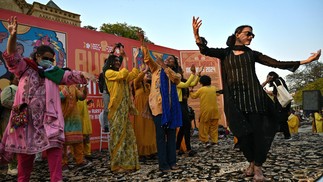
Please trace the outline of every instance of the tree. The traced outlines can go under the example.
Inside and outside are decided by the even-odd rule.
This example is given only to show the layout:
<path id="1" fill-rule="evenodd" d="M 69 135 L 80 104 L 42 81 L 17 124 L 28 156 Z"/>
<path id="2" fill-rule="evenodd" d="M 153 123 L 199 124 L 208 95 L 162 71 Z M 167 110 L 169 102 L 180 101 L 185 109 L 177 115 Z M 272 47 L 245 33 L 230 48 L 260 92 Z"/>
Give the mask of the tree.
<path id="1" fill-rule="evenodd" d="M 303 88 L 310 83 L 314 82 L 318 79 L 322 78 L 323 76 L 323 63 L 321 63 L 317 61 L 307 64 L 301 67 L 303 68 L 296 71 L 295 72 L 286 76 L 286 81 L 288 84 L 288 85 L 290 92 L 295 92 Z"/>
<path id="2" fill-rule="evenodd" d="M 88 26 L 83 26 L 83 28 L 96 31 L 98 29 L 90 25 L 86 25 Z"/>
<path id="3" fill-rule="evenodd" d="M 119 23 L 111 24 L 109 23 L 105 24 L 105 23 L 100 27 L 100 31 L 103 32 L 116 35 L 117 36 L 119 36 L 136 40 L 139 40 L 139 38 L 137 34 L 138 31 L 143 33 L 144 36 L 145 34 L 145 32 L 139 27 L 129 25 L 126 23 Z M 151 43 L 153 43 L 145 36 L 144 38 L 146 42 Z"/>

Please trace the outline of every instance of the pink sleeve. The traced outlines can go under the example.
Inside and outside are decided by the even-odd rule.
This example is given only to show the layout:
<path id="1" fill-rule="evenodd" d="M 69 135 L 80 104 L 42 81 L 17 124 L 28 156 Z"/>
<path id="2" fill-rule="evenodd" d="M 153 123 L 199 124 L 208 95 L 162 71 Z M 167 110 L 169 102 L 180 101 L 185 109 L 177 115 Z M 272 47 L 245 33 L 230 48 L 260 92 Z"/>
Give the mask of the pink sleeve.
<path id="1" fill-rule="evenodd" d="M 81 71 L 71 70 L 73 71 L 65 71 L 65 72 L 60 84 L 68 85 L 77 84 L 86 84 L 87 82 L 86 78 L 83 76 Z"/>
<path id="2" fill-rule="evenodd" d="M 4 54 L 3 52 L 3 57 L 9 71 L 14 74 L 19 78 L 24 72 L 26 69 L 27 65 L 26 61 L 24 61 L 22 56 L 16 53 L 14 54 L 9 55 L 7 52 L 7 50 L 5 50 Z"/>

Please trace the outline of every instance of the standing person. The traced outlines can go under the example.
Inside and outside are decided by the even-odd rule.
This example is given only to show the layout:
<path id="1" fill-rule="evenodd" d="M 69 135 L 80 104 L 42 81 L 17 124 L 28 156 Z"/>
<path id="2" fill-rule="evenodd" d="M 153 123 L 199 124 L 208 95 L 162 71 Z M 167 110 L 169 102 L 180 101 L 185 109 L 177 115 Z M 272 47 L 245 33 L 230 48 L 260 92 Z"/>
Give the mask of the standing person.
<path id="1" fill-rule="evenodd" d="M 108 107 L 110 100 L 110 95 L 105 82 L 106 78 L 105 77 L 105 72 L 106 72 L 108 68 L 107 59 L 104 62 L 104 67 L 103 65 L 102 71 L 99 75 L 98 83 L 99 85 L 99 89 L 102 95 L 103 102 L 104 106 L 103 111 L 104 112 L 103 117 L 103 127 L 105 132 L 108 132 L 109 130 L 108 112 Z M 114 48 L 113 49 L 110 53 L 111 54 L 119 54 L 119 58 L 121 64 L 124 56 L 125 56 L 124 49 L 123 50 L 124 46 L 120 43 L 116 43 Z"/>
<path id="2" fill-rule="evenodd" d="M 177 152 L 178 150 L 178 155 L 180 155 L 184 153 L 184 151 L 180 150 L 182 141 L 184 137 L 185 139 L 185 146 L 189 156 L 194 156 L 196 153 L 196 151 L 192 150 L 190 142 L 191 132 L 191 121 L 189 117 L 188 105 L 189 91 L 189 87 L 191 87 L 196 86 L 200 75 L 198 77 L 196 74 L 196 69 L 194 64 L 192 65 L 191 66 L 191 70 L 192 74 L 190 76 L 188 80 L 184 79 L 183 71 L 181 67 L 180 66 L 181 81 L 177 86 L 176 84 L 178 96 L 181 107 L 182 115 L 182 125 L 179 130 L 177 134 L 176 147 Z M 203 69 L 204 68 L 202 68 L 199 73 L 200 74 Z"/>
<path id="3" fill-rule="evenodd" d="M 200 82 L 202 86 L 202 87 L 197 90 L 196 93 L 191 90 L 190 96 L 193 100 L 194 99 L 200 98 L 200 102 L 199 133 L 199 138 L 202 143 L 206 146 L 211 146 L 207 144 L 210 140 L 212 146 L 218 143 L 218 121 L 220 118 L 217 101 L 217 93 L 218 89 L 214 86 L 211 86 L 211 79 L 208 75 L 204 75 L 200 77 Z"/>
<path id="4" fill-rule="evenodd" d="M 11 82 L 9 86 L 5 87 L 1 93 L 1 99 L 0 124 L 0 139 L 1 139 L 6 128 L 8 124 L 12 108 L 13 105 L 16 92 L 18 83 L 19 82 L 15 75 L 11 75 L 10 79 L 10 83 Z M 7 174 L 12 175 L 17 175 L 18 172 L 17 167 L 17 163 L 15 155 L 13 161 L 8 164 L 8 169 Z"/>
<path id="5" fill-rule="evenodd" d="M 143 158 L 148 157 L 152 157 L 157 153 L 156 138 L 156 134 L 155 127 L 152 116 L 149 106 L 149 97 L 151 82 L 151 73 L 147 65 L 143 64 L 142 70 L 134 81 L 134 88 L 135 92 L 134 99 L 134 104 L 138 111 L 138 115 L 134 115 L 133 125 L 137 143 L 138 151 L 139 156 Z"/>
<path id="6" fill-rule="evenodd" d="M 318 111 L 317 110 L 314 114 L 314 122 L 316 130 L 316 133 L 323 133 L 323 118 L 320 112 Z"/>
<path id="7" fill-rule="evenodd" d="M 149 97 L 149 105 L 152 112 L 153 118 L 155 124 L 157 148 L 159 168 L 162 172 L 169 172 L 172 170 L 176 170 L 179 168 L 176 164 L 176 133 L 175 128 L 182 126 L 181 109 L 177 93 L 176 86 L 180 81 L 180 75 L 170 67 L 175 67 L 175 61 L 173 56 L 169 56 L 167 59 L 168 65 L 165 64 L 161 58 L 162 57 L 157 57 L 158 65 L 151 57 L 149 51 L 147 47 L 144 42 L 143 36 L 144 35 L 140 34 L 140 39 L 143 45 L 142 50 L 144 54 L 144 61 L 149 67 L 152 73 L 152 82 L 151 89 Z"/>
<path id="8" fill-rule="evenodd" d="M 200 51 L 203 55 L 219 58 L 221 61 L 222 79 L 224 94 L 224 105 L 226 116 L 229 122 L 230 129 L 234 135 L 238 137 L 244 155 L 250 163 L 249 167 L 246 169 L 245 174 L 254 176 L 254 181 L 264 181 L 264 177 L 262 171 L 262 164 L 264 163 L 271 144 L 274 132 L 270 133 L 271 136 L 265 137 L 271 139 L 265 140 L 264 132 L 259 128 L 263 128 L 265 119 L 274 115 L 275 113 L 268 114 L 268 111 L 272 110 L 271 102 L 261 86 L 256 74 L 255 67 L 255 62 L 262 64 L 282 69 L 287 69 L 294 71 L 302 64 L 306 64 L 319 59 L 322 50 L 315 52 L 308 59 L 301 61 L 279 61 L 262 54 L 247 47 L 255 36 L 252 27 L 248 25 L 244 25 L 237 27 L 234 33 L 228 37 L 227 44 L 228 48 L 211 48 L 207 47 L 207 42 L 204 38 L 199 36 L 199 29 L 203 22 L 197 18 L 193 17 L 192 25 L 196 42 L 199 47 Z M 266 133 L 270 131 L 270 128 L 265 130 Z"/>
<path id="9" fill-rule="evenodd" d="M 68 155 L 67 146 L 69 146 L 73 153 L 76 163 L 77 168 L 81 169 L 86 167 L 92 164 L 84 159 L 83 148 L 83 122 L 79 111 L 77 106 L 77 102 L 85 100 L 87 96 L 87 87 L 81 87 L 80 89 L 75 85 L 69 85 L 71 86 L 64 85 L 60 85 L 60 93 L 62 101 L 61 100 L 63 114 L 64 118 L 64 124 L 65 122 L 64 129 L 65 139 L 62 164 L 63 166 L 63 171 L 69 171 L 68 164 Z"/>
<path id="10" fill-rule="evenodd" d="M 137 170 L 140 168 L 139 163 L 138 153 L 134 131 L 132 125 L 130 121 L 129 114 L 136 114 L 136 110 L 133 105 L 130 93 L 129 82 L 133 80 L 138 76 L 139 71 L 135 66 L 130 73 L 127 69 L 127 59 L 124 60 L 124 68 L 120 69 L 121 65 L 119 57 L 115 55 L 110 55 L 107 59 L 108 70 L 105 73 L 106 80 L 106 84 L 110 94 L 110 100 L 108 108 L 109 112 L 108 117 L 109 122 L 110 138 L 109 149 L 110 147 L 111 170 L 114 172 L 124 172 L 133 170 Z M 123 52 L 123 46 L 121 49 Z"/>
<path id="11" fill-rule="evenodd" d="M 299 118 L 296 114 L 295 116 L 295 112 L 294 110 L 290 110 L 288 113 L 289 115 L 288 119 L 288 123 L 289 129 L 291 134 L 297 134 L 298 132 L 299 124 L 300 126 Z"/>
<path id="12" fill-rule="evenodd" d="M 23 58 L 17 54 L 16 49 L 17 31 L 18 25 L 16 17 L 11 17 L 8 21 L 8 30 L 10 34 L 7 45 L 7 49 L 3 54 L 3 56 L 9 71 L 13 73 L 19 78 L 19 82 L 13 107 L 21 106 L 22 104 L 26 106 L 27 118 L 23 123 L 14 122 L 12 118 L 14 111 L 11 112 L 10 120 L 4 134 L 0 148 L 0 154 L 6 157 L 8 153 L 16 153 L 18 162 L 18 181 L 29 181 L 33 166 L 33 161 L 36 153 L 46 151 L 48 162 L 51 182 L 62 181 L 62 171 L 61 167 L 62 157 L 62 149 L 64 141 L 64 121 L 62 112 L 58 85 L 63 84 L 75 84 L 79 83 L 83 84 L 87 83 L 87 79 L 95 79 L 90 74 L 78 71 L 65 71 L 53 65 L 55 53 L 53 49 L 45 45 L 37 47 L 36 51 L 33 55 L 33 61 L 27 58 Z"/>
<path id="13" fill-rule="evenodd" d="M 274 101 L 276 110 L 278 111 L 279 121 L 280 129 L 279 131 L 283 132 L 284 136 L 284 139 L 288 139 L 287 140 L 291 139 L 291 136 L 288 125 L 288 116 L 289 116 L 288 112 L 290 111 L 291 107 L 291 103 L 289 103 L 286 107 L 282 107 L 282 106 L 279 102 L 277 96 L 277 89 L 273 82 L 278 86 L 282 84 L 288 91 L 288 88 L 284 79 L 280 77 L 277 73 L 272 71 L 268 73 L 266 81 L 262 83 L 263 88 L 266 84 L 269 84 L 270 87 L 273 87 L 273 91 L 266 91 L 267 94 L 274 96 Z"/>
<path id="14" fill-rule="evenodd" d="M 92 132 L 92 125 L 91 120 L 89 115 L 88 106 L 89 105 L 94 101 L 92 100 L 88 100 L 86 99 L 82 101 L 78 100 L 77 105 L 82 121 L 82 125 L 83 141 L 83 154 L 85 159 L 91 161 L 93 160 L 93 158 L 91 154 L 91 143 L 90 139 Z M 87 89 L 86 87 L 85 89 Z"/>

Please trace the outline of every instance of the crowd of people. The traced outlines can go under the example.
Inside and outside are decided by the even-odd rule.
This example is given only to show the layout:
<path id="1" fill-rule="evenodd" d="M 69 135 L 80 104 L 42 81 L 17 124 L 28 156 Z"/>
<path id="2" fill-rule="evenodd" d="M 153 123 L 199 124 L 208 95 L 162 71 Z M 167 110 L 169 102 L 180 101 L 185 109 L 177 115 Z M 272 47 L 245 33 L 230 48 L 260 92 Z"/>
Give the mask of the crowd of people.
<path id="1" fill-rule="evenodd" d="M 265 82 L 261 85 L 256 75 L 255 62 L 269 66 L 294 71 L 300 66 L 319 59 L 320 50 L 304 61 L 278 61 L 248 47 L 255 36 L 252 27 L 248 25 L 239 26 L 228 38 L 226 48 L 208 48 L 206 38 L 200 37 L 199 32 L 202 22 L 199 18 L 193 17 L 192 27 L 196 43 L 202 55 L 219 58 L 221 63 L 223 90 L 211 85 L 212 78 L 207 75 L 201 75 L 203 68 L 197 69 L 191 64 L 189 79 L 185 79 L 177 57 L 171 54 L 164 60 L 158 55 L 151 55 L 142 33 L 138 31 L 144 63 L 139 68 L 135 62 L 130 71 L 128 64 L 128 58 L 121 43 L 117 44 L 104 62 L 101 75 L 104 82 L 102 97 L 104 105 L 102 126 L 105 131 L 109 131 L 109 151 L 111 172 L 122 173 L 140 170 L 140 159 L 157 157 L 159 170 L 165 173 L 179 169 L 176 156 L 187 152 L 188 156 L 195 156 L 199 150 L 191 148 L 191 121 L 188 115 L 188 99 L 200 99 L 199 138 L 202 147 L 212 147 L 218 144 L 218 136 L 220 114 L 218 109 L 217 98 L 222 93 L 224 97 L 224 107 L 230 130 L 238 141 L 240 149 L 250 164 L 244 171 L 246 176 L 253 176 L 253 181 L 265 181 L 262 165 L 265 161 L 276 132 L 282 131 L 286 139 L 290 139 L 292 134 L 298 133 L 299 118 L 292 113 L 290 106 L 284 107 L 277 101 L 277 92 L 273 83 L 278 82 L 287 88 L 285 81 L 275 72 L 270 72 Z M 3 104 L 8 110 L 3 129 L 0 151 L 0 162 L 9 162 L 8 171 L 18 171 L 18 181 L 29 181 L 33 166 L 35 155 L 39 153 L 46 153 L 51 181 L 62 181 L 63 171 L 69 171 L 68 158 L 70 154 L 75 158 L 76 167 L 80 169 L 91 165 L 91 151 L 90 138 L 92 128 L 88 113 L 87 86 L 88 81 L 97 81 L 97 77 L 89 73 L 54 66 L 54 51 L 48 46 L 42 45 L 37 48 L 31 59 L 22 57 L 18 52 L 16 41 L 18 23 L 16 17 L 11 17 L 8 22 L 9 37 L 6 51 L 2 55 L 9 70 L 16 78 L 10 86 L 11 101 Z M 262 88 L 267 84 L 275 88 L 270 93 Z M 322 130 L 322 126 L 315 124 L 317 131 Z M 198 82 L 202 85 L 199 89 L 194 89 Z M 322 123 L 322 119 L 315 115 L 317 121 Z M 184 144 L 185 150 L 181 149 Z M 130 115 L 134 116 L 132 121 Z"/>

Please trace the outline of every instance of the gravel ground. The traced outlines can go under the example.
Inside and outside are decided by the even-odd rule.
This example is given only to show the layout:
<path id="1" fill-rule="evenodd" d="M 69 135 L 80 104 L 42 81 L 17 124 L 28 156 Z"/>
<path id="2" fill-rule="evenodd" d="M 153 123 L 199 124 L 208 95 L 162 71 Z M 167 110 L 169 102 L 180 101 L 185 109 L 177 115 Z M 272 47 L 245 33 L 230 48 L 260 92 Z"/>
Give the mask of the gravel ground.
<path id="1" fill-rule="evenodd" d="M 175 182 L 180 181 L 186 182 L 195 181 L 252 181 L 252 178 L 243 176 L 243 170 L 248 164 L 240 151 L 233 148 L 233 136 L 229 136 L 219 139 L 219 144 L 210 148 L 206 148 L 200 145 L 196 137 L 192 137 L 192 147 L 198 151 L 197 156 L 191 157 L 184 155 L 178 156 L 178 165 L 181 169 L 168 173 L 163 173 L 158 170 L 158 164 L 156 159 L 151 159 L 141 160 L 141 169 L 131 173 L 115 174 L 111 172 L 109 166 L 110 164 L 107 150 L 93 152 L 93 160 L 91 166 L 82 170 L 73 169 L 73 163 L 71 163 L 69 172 L 63 173 L 64 181 L 68 182 L 81 181 L 149 181 L 171 181 Z M 315 134 L 311 134 L 311 125 L 308 123 L 300 127 L 299 134 L 293 136 L 291 140 L 286 141 L 281 133 L 277 134 L 273 143 L 267 161 L 263 164 L 266 181 L 316 181 L 323 173 L 323 135 Z M 46 161 L 35 162 L 33 173 L 30 181 L 35 182 L 40 182 L 49 181 L 49 173 Z M 7 169 L 3 166 L 0 170 L 0 181 L 16 181 L 16 177 L 5 174 Z"/>

